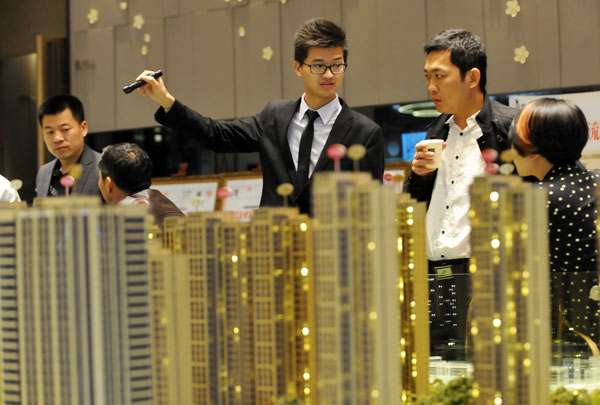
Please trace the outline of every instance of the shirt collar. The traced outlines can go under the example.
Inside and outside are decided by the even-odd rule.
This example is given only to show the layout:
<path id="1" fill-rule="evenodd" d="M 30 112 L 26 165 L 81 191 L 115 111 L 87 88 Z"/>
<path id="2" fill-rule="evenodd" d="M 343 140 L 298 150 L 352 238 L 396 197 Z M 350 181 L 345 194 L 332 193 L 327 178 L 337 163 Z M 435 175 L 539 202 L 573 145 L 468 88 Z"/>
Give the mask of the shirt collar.
<path id="1" fill-rule="evenodd" d="M 467 118 L 467 127 L 464 129 L 470 128 L 478 124 L 476 120 L 477 115 L 481 112 L 481 109 L 477 111 L 474 114 Z M 454 119 L 454 115 L 452 115 L 444 122 L 450 126 L 454 125 L 455 123 Z"/>
<path id="2" fill-rule="evenodd" d="M 333 100 L 316 111 L 317 111 L 321 119 L 324 124 L 328 124 L 331 119 L 341 108 L 341 104 L 337 93 L 336 96 Z M 300 105 L 299 109 L 300 119 L 304 118 L 306 111 L 311 109 L 307 104 L 305 100 L 305 94 L 303 94 Z"/>

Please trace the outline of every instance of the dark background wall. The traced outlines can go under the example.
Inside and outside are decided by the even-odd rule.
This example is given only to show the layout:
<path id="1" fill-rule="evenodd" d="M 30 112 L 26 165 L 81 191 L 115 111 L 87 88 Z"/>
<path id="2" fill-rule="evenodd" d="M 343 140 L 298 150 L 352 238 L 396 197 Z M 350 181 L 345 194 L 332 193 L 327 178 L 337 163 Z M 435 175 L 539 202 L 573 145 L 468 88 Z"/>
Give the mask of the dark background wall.
<path id="1" fill-rule="evenodd" d="M 67 0 L 0 0 L 0 173 L 11 180 L 17 178 L 22 179 L 24 183 L 23 187 L 19 192 L 22 198 L 31 201 L 33 194 L 35 175 L 37 171 L 37 125 L 35 114 L 37 107 L 37 74 L 36 35 L 67 37 Z"/>

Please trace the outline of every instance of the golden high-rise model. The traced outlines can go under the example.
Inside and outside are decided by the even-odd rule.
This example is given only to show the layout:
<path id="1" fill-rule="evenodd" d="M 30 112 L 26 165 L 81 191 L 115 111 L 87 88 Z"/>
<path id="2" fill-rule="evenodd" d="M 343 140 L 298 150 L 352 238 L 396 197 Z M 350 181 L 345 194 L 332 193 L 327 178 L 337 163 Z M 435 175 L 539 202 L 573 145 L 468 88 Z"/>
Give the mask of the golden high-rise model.
<path id="1" fill-rule="evenodd" d="M 524 183 L 517 176 L 492 176 L 476 178 L 471 188 L 471 210 L 470 215 L 472 230 L 471 238 L 472 252 L 470 267 L 473 298 L 471 305 L 472 316 L 471 331 L 473 339 L 474 384 L 473 393 L 475 404 L 498 405 L 503 404 L 528 405 L 549 403 L 550 333 L 550 317 L 547 212 L 545 191 Z"/>
<path id="2" fill-rule="evenodd" d="M 397 238 L 395 221 L 396 199 L 392 189 L 383 187 L 367 173 L 327 172 L 315 174 L 313 189 L 315 268 L 315 295 L 317 387 L 317 404 L 356 404 L 360 403 L 381 404 L 395 404 L 400 402 L 398 299 Z"/>
<path id="3" fill-rule="evenodd" d="M 425 221 L 426 209 L 426 204 L 412 199 L 409 194 L 400 194 L 397 198 L 396 220 L 398 232 L 397 244 L 398 258 L 398 271 L 400 343 L 399 347 L 401 363 L 400 371 L 401 375 L 401 396 L 403 402 L 413 402 L 420 396 L 427 395 L 429 388 L 429 356 L 430 350 L 429 341 L 428 274 L 428 263 L 426 253 Z"/>

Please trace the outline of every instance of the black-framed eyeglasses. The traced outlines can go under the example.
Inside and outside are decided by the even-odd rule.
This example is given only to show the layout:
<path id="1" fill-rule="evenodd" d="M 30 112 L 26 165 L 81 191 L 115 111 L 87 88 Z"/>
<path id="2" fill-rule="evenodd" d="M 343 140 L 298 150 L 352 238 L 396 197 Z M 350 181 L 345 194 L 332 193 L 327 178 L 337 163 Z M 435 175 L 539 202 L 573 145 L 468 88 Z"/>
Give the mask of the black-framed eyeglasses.
<path id="1" fill-rule="evenodd" d="M 309 67 L 311 73 L 316 74 L 324 74 L 328 69 L 334 74 L 341 74 L 345 72 L 348 64 L 343 64 L 334 64 L 330 65 L 320 64 L 303 64 Z"/>

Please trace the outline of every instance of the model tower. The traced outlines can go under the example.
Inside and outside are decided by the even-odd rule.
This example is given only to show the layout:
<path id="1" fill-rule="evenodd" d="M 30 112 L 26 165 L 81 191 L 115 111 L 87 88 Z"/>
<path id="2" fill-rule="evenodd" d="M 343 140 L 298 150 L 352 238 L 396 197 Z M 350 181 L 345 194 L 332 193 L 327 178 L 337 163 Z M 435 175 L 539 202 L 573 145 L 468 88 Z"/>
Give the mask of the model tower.
<path id="1" fill-rule="evenodd" d="M 491 176 L 476 178 L 471 188 L 471 237 L 472 253 L 470 267 L 473 297 L 471 305 L 472 316 L 471 331 L 473 338 L 474 383 L 473 392 L 476 404 L 534 404 L 549 403 L 550 333 L 550 313 L 546 192 L 525 183 L 519 178 L 512 176 Z"/>
<path id="2" fill-rule="evenodd" d="M 367 173 L 326 172 L 314 174 L 313 196 L 315 252 L 316 352 L 318 387 L 317 402 L 330 404 L 387 403 L 399 403 L 399 370 L 397 236 L 395 222 L 396 202 L 393 190 L 382 186 Z"/>
<path id="3" fill-rule="evenodd" d="M 397 245 L 398 257 L 398 273 L 400 338 L 401 380 L 401 397 L 403 402 L 414 402 L 419 396 L 428 394 L 429 382 L 429 355 L 430 351 L 429 340 L 428 275 L 428 264 L 426 252 L 425 222 L 426 210 L 426 203 L 420 203 L 413 199 L 407 194 L 399 194 L 397 201 L 397 216 L 396 220 L 398 231 Z"/>
<path id="4" fill-rule="evenodd" d="M 78 197 L 69 199 L 59 198 L 41 199 L 35 208 L 23 208 L 15 212 L 16 280 L 16 315 L 10 329 L 3 329 L 2 352 L 18 352 L 18 360 L 14 360 L 10 371 L 12 388 L 9 396 L 3 398 L 5 402 L 82 404 L 103 403 L 152 403 L 152 366 L 151 362 L 146 252 L 146 213 L 142 207 L 102 207 L 98 198 Z"/>

